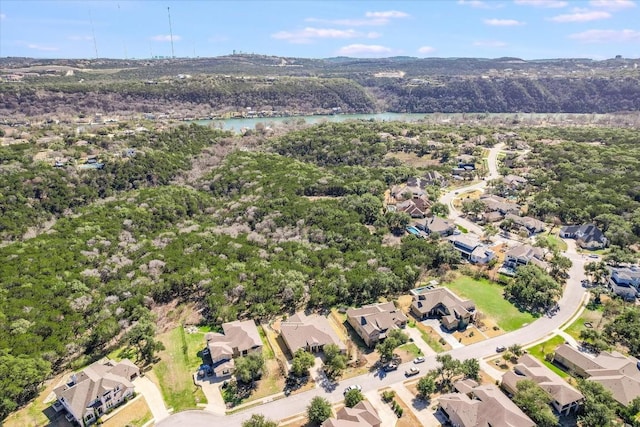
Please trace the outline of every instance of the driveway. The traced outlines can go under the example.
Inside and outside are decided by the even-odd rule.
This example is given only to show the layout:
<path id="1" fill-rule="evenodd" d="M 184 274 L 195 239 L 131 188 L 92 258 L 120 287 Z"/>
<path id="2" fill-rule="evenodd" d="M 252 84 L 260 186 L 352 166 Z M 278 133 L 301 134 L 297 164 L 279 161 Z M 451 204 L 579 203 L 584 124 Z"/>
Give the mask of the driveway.
<path id="1" fill-rule="evenodd" d="M 381 426 L 386 427 L 394 427 L 396 424 L 398 419 L 397 417 L 391 408 L 390 404 L 388 404 L 382 401 L 380 394 L 377 390 L 373 390 L 363 394 L 366 398 L 373 406 L 376 410 L 381 420 Z"/>
<path id="2" fill-rule="evenodd" d="M 226 410 L 226 406 L 220 390 L 220 385 L 224 382 L 224 378 L 219 378 L 215 376 L 204 377 L 202 380 L 197 380 L 197 374 L 194 373 L 194 382 L 201 387 L 204 394 L 208 402 L 205 408 L 206 410 L 219 415 L 225 415 Z"/>
<path id="3" fill-rule="evenodd" d="M 436 355 L 436 353 L 424 340 L 421 335 L 419 329 L 411 327 L 408 327 L 403 330 L 412 340 L 413 338 L 413 342 L 422 352 L 423 356 L 427 357 Z"/>
<path id="4" fill-rule="evenodd" d="M 143 395 L 153 416 L 156 423 L 166 418 L 170 415 L 166 407 L 160 391 L 156 385 L 149 378 L 140 376 L 133 380 L 136 392 Z"/>
<path id="5" fill-rule="evenodd" d="M 429 326 L 442 338 L 454 349 L 461 348 L 465 346 L 459 342 L 452 333 L 443 332 L 441 324 L 438 319 L 427 319 L 422 321 L 423 325 Z"/>

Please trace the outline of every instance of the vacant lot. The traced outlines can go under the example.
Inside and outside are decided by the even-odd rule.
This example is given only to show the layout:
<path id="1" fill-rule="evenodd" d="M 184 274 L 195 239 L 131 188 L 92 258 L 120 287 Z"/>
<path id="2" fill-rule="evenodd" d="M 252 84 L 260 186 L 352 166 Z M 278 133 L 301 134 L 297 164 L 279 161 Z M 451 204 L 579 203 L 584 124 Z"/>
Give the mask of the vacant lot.
<path id="1" fill-rule="evenodd" d="M 534 319 L 532 315 L 529 313 L 519 311 L 514 305 L 504 299 L 503 294 L 503 286 L 485 279 L 476 279 L 466 276 L 460 276 L 453 281 L 444 285 L 453 291 L 461 297 L 473 300 L 477 308 L 488 317 L 494 319 L 498 326 L 505 331 L 512 331 L 520 328 Z"/>
<path id="2" fill-rule="evenodd" d="M 103 423 L 103 427 L 119 427 L 123 426 L 140 427 L 153 418 L 146 401 L 141 395 L 133 401 L 126 404 L 125 406 L 118 410 L 118 412 Z"/>
<path id="3" fill-rule="evenodd" d="M 168 409 L 173 408 L 175 412 L 196 408 L 198 403 L 208 403 L 201 389 L 194 384 L 192 375 L 202 363 L 202 359 L 198 355 L 205 345 L 204 332 L 200 331 L 188 333 L 181 326 L 158 336 L 159 339 L 167 348 L 159 353 L 160 360 L 147 375 L 159 386 Z"/>
<path id="4" fill-rule="evenodd" d="M 590 324 L 594 328 L 598 328 L 602 319 L 603 312 L 600 310 L 591 310 L 585 309 L 579 318 L 564 331 L 573 337 L 577 340 L 580 340 L 580 333 L 588 328 L 584 323 Z"/>

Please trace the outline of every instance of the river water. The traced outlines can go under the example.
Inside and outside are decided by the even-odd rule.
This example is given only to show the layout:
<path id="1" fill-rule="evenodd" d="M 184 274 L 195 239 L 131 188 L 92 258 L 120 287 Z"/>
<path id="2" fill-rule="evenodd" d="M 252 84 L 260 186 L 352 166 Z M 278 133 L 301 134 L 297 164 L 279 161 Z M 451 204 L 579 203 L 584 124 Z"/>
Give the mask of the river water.
<path id="1" fill-rule="evenodd" d="M 385 113 L 359 114 L 318 115 L 279 117 L 249 118 L 239 118 L 204 120 L 197 120 L 192 122 L 202 125 L 210 126 L 238 133 L 245 129 L 255 129 L 256 124 L 261 123 L 272 128 L 285 124 L 297 123 L 314 124 L 326 122 L 342 122 L 350 120 L 401 121 L 409 122 L 426 121 L 432 123 L 446 123 L 458 120 L 465 116 L 470 123 L 482 118 L 495 117 L 535 120 L 545 119 L 554 122 L 573 124 L 573 119 L 580 117 L 587 118 L 587 122 L 599 122 L 608 115 L 559 113 L 397 113 L 387 112 Z"/>

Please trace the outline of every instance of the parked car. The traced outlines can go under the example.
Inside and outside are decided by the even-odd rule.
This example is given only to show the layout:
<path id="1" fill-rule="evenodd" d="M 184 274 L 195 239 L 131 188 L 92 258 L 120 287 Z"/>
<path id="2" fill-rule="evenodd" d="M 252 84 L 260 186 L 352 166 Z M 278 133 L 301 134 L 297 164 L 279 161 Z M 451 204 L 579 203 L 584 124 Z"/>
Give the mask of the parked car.
<path id="1" fill-rule="evenodd" d="M 392 362 L 385 365 L 384 365 L 383 369 L 386 373 L 387 372 L 393 371 L 398 369 L 398 365 L 395 363 Z"/>
<path id="2" fill-rule="evenodd" d="M 595 254 L 591 254 L 590 253 L 589 258 L 596 259 L 600 258 L 599 257 L 599 256 Z"/>
<path id="3" fill-rule="evenodd" d="M 427 232 L 426 226 L 422 224 L 418 223 L 419 224 L 415 224 L 415 227 L 419 230 L 425 232 Z"/>
<path id="4" fill-rule="evenodd" d="M 415 358 L 413 361 L 414 364 L 417 364 L 425 362 L 425 357 L 420 356 L 420 357 Z"/>
<path id="5" fill-rule="evenodd" d="M 506 351 L 506 347 L 502 345 L 500 345 L 496 347 L 496 352 L 500 353 Z"/>
<path id="6" fill-rule="evenodd" d="M 412 367 L 405 371 L 405 376 L 410 377 L 408 376 L 413 376 L 419 374 L 420 370 L 419 369 L 415 367 Z"/>
<path id="7" fill-rule="evenodd" d="M 343 393 L 344 394 L 348 393 L 349 391 L 354 390 L 362 391 L 362 387 L 360 385 L 356 384 L 354 385 L 353 385 L 346 387 Z"/>

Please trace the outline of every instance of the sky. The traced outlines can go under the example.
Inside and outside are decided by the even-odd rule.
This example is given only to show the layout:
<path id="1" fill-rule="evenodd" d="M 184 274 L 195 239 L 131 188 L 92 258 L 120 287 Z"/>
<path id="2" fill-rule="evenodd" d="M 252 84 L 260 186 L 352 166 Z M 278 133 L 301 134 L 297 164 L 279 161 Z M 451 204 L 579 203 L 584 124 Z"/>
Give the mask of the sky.
<path id="1" fill-rule="evenodd" d="M 303 0 L 273 1 L 266 0 L 164 1 L 145 0 L 141 1 L 70 1 L 0 0 L 0 57 L 14 56 L 44 58 L 94 58 L 207 57 L 225 55 L 235 52 L 306 58 L 411 56 L 416 57 L 514 57 L 534 59 L 571 57 L 605 59 L 621 55 L 626 58 L 640 58 L 640 0 L 514 0 L 308 1 Z"/>

